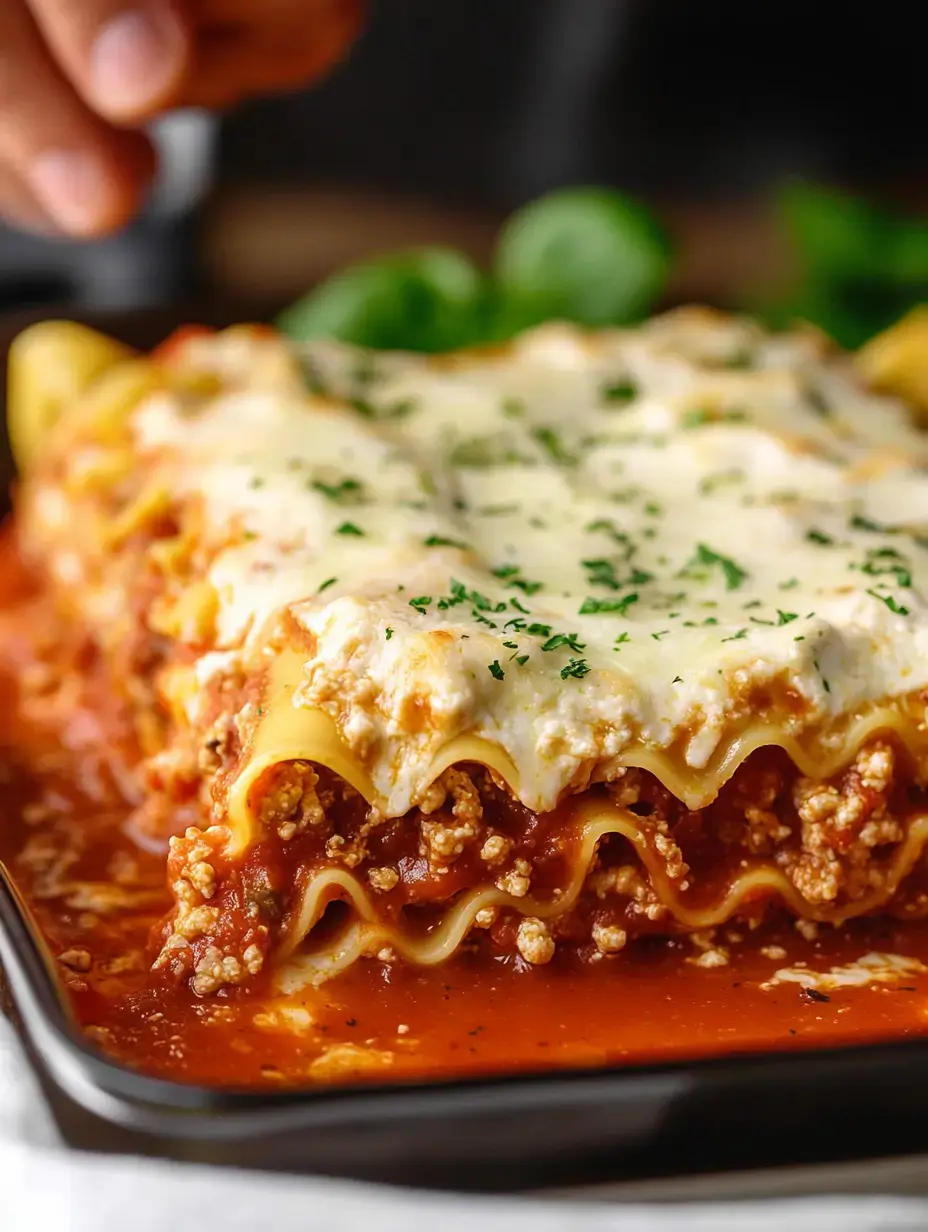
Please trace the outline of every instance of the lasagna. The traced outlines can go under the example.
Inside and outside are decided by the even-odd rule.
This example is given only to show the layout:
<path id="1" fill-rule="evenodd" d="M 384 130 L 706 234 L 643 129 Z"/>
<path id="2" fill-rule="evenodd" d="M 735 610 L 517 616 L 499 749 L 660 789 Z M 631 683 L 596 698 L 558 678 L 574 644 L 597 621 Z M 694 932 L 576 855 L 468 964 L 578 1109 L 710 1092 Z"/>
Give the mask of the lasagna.
<path id="1" fill-rule="evenodd" d="M 810 927 L 881 914 L 905 918 L 928 914 L 922 853 L 928 836 L 928 477 L 928 444 L 901 402 L 869 391 L 852 362 L 811 331 L 771 335 L 752 322 L 691 308 L 628 330 L 590 331 L 552 323 L 500 347 L 439 357 L 364 351 L 331 341 L 295 346 L 266 328 L 185 331 L 145 358 L 77 326 L 50 323 L 23 334 L 11 355 L 10 429 L 21 470 L 16 519 L 18 550 L 40 579 L 28 624 L 43 670 L 23 683 L 24 705 L 65 712 L 80 692 L 120 721 L 105 757 L 131 806 L 130 833 L 146 849 L 163 847 L 173 907 L 153 932 L 152 975 L 206 998 L 286 972 L 289 986 L 317 984 L 368 958 L 425 969 L 465 952 L 540 967 L 559 961 L 607 965 L 643 937 L 703 936 L 721 924 L 755 927 L 773 911 Z"/>

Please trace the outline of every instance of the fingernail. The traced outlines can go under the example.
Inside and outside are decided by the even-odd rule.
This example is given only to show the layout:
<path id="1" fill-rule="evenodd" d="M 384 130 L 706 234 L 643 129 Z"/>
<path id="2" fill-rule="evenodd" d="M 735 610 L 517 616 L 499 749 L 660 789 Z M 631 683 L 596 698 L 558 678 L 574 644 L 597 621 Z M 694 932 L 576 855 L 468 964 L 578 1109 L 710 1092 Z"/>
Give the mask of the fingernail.
<path id="1" fill-rule="evenodd" d="M 57 150 L 44 153 L 33 162 L 28 177 L 32 189 L 42 206 L 63 231 L 77 235 L 86 235 L 97 231 L 106 221 L 113 208 L 113 188 L 108 169 L 97 156 L 90 152 L 79 150 Z"/>
<path id="2" fill-rule="evenodd" d="M 186 37 L 184 27 L 176 14 L 166 7 L 159 6 L 120 14 L 104 26 L 95 40 L 91 53 L 91 80 L 94 96 L 101 109 L 117 118 L 135 116 L 158 104 L 166 97 L 181 73 L 185 57 Z"/>

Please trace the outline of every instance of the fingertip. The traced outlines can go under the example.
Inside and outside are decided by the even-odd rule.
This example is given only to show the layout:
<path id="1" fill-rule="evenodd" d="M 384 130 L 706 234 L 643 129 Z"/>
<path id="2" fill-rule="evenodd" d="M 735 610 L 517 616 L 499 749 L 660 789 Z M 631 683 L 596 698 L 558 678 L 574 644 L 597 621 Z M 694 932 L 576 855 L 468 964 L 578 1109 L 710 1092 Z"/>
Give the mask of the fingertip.
<path id="1" fill-rule="evenodd" d="M 74 238 L 83 239 L 99 238 L 123 227 L 139 208 L 150 185 L 154 171 L 154 155 L 149 142 L 137 134 L 117 134 L 109 149 L 89 147 L 45 150 L 33 159 L 27 170 L 27 181 L 39 204 L 62 232 Z"/>
<path id="2" fill-rule="evenodd" d="M 159 3 L 117 14 L 102 26 L 93 43 L 90 58 L 90 90 L 92 103 L 105 117 L 118 122 L 136 121 L 152 114 L 169 101 L 182 83 L 191 53 L 190 32 L 174 7 Z"/>

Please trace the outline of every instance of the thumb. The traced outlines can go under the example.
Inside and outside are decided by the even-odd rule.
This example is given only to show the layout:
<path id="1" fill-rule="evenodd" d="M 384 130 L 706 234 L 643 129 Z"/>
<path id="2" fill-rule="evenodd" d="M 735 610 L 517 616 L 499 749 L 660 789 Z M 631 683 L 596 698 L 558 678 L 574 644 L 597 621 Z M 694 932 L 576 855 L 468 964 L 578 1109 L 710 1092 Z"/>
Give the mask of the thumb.
<path id="1" fill-rule="evenodd" d="M 192 51 L 192 35 L 174 0 L 69 0 L 30 0 L 31 11 L 59 64 L 85 102 L 104 117 L 117 122 L 144 121 L 170 102 L 182 84 Z"/>

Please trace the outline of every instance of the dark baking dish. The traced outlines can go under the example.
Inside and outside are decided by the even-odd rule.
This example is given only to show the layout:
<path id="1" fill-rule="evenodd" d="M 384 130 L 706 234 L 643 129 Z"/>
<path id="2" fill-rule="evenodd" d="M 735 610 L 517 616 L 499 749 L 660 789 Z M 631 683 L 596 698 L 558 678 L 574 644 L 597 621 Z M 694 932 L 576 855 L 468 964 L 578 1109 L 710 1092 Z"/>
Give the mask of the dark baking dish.
<path id="1" fill-rule="evenodd" d="M 75 1031 L 57 981 L 13 888 L 0 882 L 0 993 L 67 1141 L 84 1149 L 317 1173 L 417 1185 L 488 1191 L 517 1191 L 545 1187 L 914 1154 L 928 1148 L 928 1042 L 740 1057 L 700 1062 L 424 1084 L 335 1088 L 299 1093 L 227 1093 L 151 1079 L 106 1060 Z M 156 343 L 180 320 L 209 319 L 217 324 L 224 314 L 187 308 L 184 312 L 88 321 L 142 347 Z M 10 339 L 26 321 L 8 321 L 0 333 L 4 355 Z M 6 490 L 10 468 L 5 442 L 0 453 L 0 480 Z"/>

